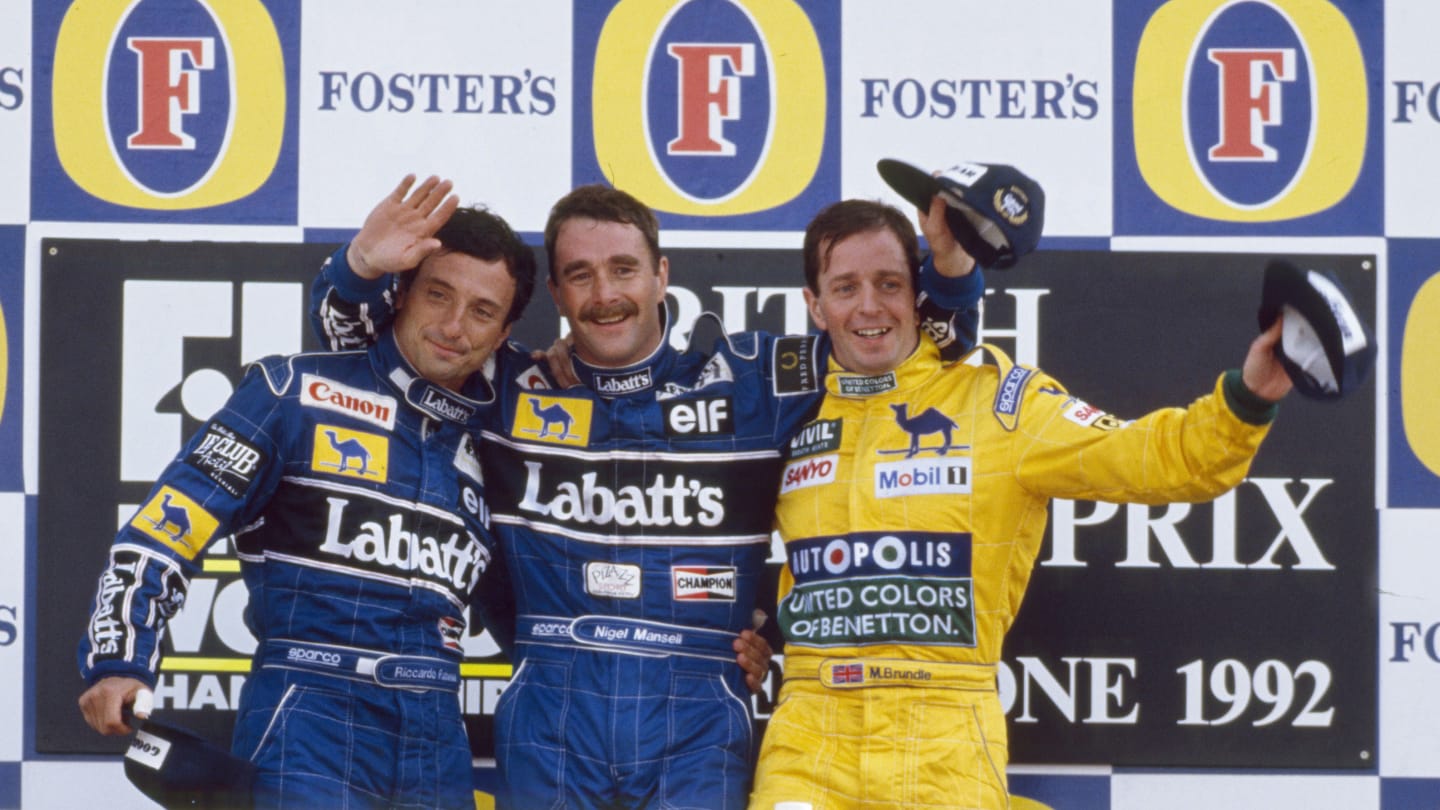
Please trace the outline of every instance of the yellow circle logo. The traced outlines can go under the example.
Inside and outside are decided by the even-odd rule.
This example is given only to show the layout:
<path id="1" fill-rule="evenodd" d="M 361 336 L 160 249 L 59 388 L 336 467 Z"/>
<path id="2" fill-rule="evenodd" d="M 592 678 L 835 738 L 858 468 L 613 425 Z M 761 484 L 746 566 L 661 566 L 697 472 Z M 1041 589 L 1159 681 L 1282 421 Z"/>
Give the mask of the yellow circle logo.
<path id="1" fill-rule="evenodd" d="M 598 38 L 593 75 L 593 137 L 597 163 L 607 179 L 660 211 L 686 215 L 716 216 L 746 214 L 782 206 L 805 191 L 819 167 L 824 144 L 826 111 L 825 67 L 819 40 L 805 12 L 790 0 L 735 0 L 733 6 L 748 23 L 749 31 L 725 31 L 721 41 L 688 41 L 669 30 L 686 5 L 666 0 L 622 0 L 609 15 Z M 738 173 L 737 180 L 718 195 L 697 194 L 665 167 L 674 155 L 700 155 L 714 171 Z M 753 157 L 743 159 L 727 136 L 726 126 L 736 122 L 762 142 Z M 665 68 L 676 72 L 669 93 L 658 92 L 657 54 L 663 55 Z M 742 91 L 742 77 L 752 77 L 761 69 L 770 81 L 751 96 Z M 658 120 L 673 116 L 679 131 L 674 138 L 656 138 Z"/>
<path id="2" fill-rule="evenodd" d="M 283 51 L 270 15 L 258 0 L 235 0 L 221 4 L 200 4 L 220 32 L 220 37 L 130 36 L 121 44 L 112 42 L 138 5 L 130 0 L 102 0 L 71 4 L 60 25 L 55 46 L 52 102 L 55 149 L 62 167 L 80 188 L 98 198 L 117 205 L 160 210 L 181 210 L 215 206 L 241 199 L 260 188 L 276 167 L 284 138 L 286 91 Z M 215 69 L 221 52 L 228 67 L 228 115 L 214 161 L 188 188 L 176 191 L 156 190 L 138 179 L 119 156 L 126 151 L 194 148 L 177 119 L 185 113 L 199 114 L 207 102 L 199 94 L 200 72 Z M 113 45 L 136 61 L 137 131 L 116 138 L 107 115 L 110 72 Z"/>

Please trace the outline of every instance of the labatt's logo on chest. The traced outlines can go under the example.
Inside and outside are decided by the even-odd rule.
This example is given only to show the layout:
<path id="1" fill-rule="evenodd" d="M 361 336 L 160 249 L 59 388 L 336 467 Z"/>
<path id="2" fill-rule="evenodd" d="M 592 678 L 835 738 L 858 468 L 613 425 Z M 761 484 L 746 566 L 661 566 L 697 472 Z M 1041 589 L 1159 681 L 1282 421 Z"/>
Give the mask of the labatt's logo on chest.
<path id="1" fill-rule="evenodd" d="M 378 574 L 406 576 L 417 574 L 444 587 L 461 598 L 466 598 L 489 563 L 491 553 L 458 524 L 444 524 L 399 512 L 384 514 L 364 500 L 355 506 L 347 499 L 332 496 L 326 498 L 329 506 L 324 540 L 318 549 L 321 553 Z M 418 527 L 428 523 L 435 529 L 441 529 L 440 535 L 426 533 Z"/>
<path id="2" fill-rule="evenodd" d="M 543 463 L 526 460 L 526 485 L 519 509 L 558 520 L 583 524 L 656 527 L 719 526 L 725 518 L 724 495 L 723 490 L 682 474 L 669 475 L 658 473 L 642 484 L 625 484 L 612 488 L 601 481 L 598 472 L 587 472 L 580 476 L 579 482 L 563 480 L 546 483 Z"/>

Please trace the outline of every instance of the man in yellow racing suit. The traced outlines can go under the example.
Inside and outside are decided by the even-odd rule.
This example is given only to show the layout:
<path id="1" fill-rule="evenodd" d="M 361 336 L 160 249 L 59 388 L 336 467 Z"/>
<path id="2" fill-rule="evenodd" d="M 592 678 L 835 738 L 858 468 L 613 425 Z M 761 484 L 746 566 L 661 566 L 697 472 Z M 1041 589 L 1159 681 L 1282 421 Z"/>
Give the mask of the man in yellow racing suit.
<path id="1" fill-rule="evenodd" d="M 1278 327 L 1252 343 L 1243 371 L 1229 371 L 1187 408 L 1162 409 L 1126 423 L 1069 395 L 1057 381 L 984 345 L 970 363 L 945 364 L 934 341 L 916 330 L 913 305 L 915 255 L 902 214 L 877 203 L 846 201 L 821 211 L 806 234 L 807 303 L 818 326 L 830 333 L 835 349 L 819 414 L 793 441 L 776 514 L 788 561 L 780 580 L 779 622 L 785 637 L 784 683 L 762 746 L 751 807 L 780 810 L 900 807 L 1007 808 L 1007 733 L 995 681 L 1004 638 L 1019 608 L 1042 540 L 1050 497 L 1146 503 L 1209 500 L 1240 483 L 1290 383 L 1272 351 Z M 922 212 L 922 226 L 934 245 L 937 233 Z"/>

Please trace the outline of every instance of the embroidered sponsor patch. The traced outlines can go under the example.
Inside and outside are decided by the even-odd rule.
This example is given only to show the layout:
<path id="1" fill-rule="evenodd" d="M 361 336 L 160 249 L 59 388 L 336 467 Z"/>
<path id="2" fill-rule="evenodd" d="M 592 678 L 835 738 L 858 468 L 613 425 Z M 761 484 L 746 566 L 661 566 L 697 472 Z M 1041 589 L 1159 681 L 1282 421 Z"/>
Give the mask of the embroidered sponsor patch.
<path id="1" fill-rule="evenodd" d="M 438 619 L 438 628 L 443 646 L 447 649 L 459 652 L 462 651 L 462 638 L 465 627 L 464 623 L 452 617 L 445 616 Z"/>
<path id="2" fill-rule="evenodd" d="M 257 473 L 266 463 L 268 456 L 262 450 L 219 422 L 211 422 L 207 426 L 204 434 L 200 441 L 185 458 L 185 462 L 203 473 L 233 497 L 241 497 L 248 491 Z"/>
<path id="3" fill-rule="evenodd" d="M 131 520 L 129 525 L 161 543 L 187 559 L 194 560 L 211 540 L 220 522 L 192 499 L 168 485 L 162 485 L 159 489 Z"/>
<path id="4" fill-rule="evenodd" d="M 381 395 L 353 387 L 312 374 L 303 374 L 300 398 L 301 405 L 322 408 L 350 416 L 392 431 L 395 423 L 397 400 L 393 397 Z"/>
<path id="5" fill-rule="evenodd" d="M 795 586 L 779 605 L 778 620 L 786 638 L 812 646 L 829 647 L 887 643 L 974 647 L 975 641 L 973 586 L 971 575 L 971 537 L 968 533 L 904 532 L 854 532 L 847 535 L 796 539 L 786 543 L 786 562 L 795 579 Z"/>
<path id="6" fill-rule="evenodd" d="M 812 335 L 783 337 L 776 339 L 773 344 L 772 368 L 774 393 L 778 396 L 794 395 L 815 392 L 819 386 L 819 370 L 816 355 L 817 337 Z"/>
<path id="7" fill-rule="evenodd" d="M 1116 429 L 1123 426 L 1127 423 L 1106 412 L 1079 399 L 1071 398 L 1062 407 L 1062 414 L 1067 420 L 1079 425 L 1107 431 Z"/>
<path id="8" fill-rule="evenodd" d="M 876 498 L 887 498 L 914 495 L 947 494 L 965 494 L 971 491 L 970 469 L 972 460 L 968 457 L 937 459 L 915 459 L 902 461 L 878 463 L 874 466 L 874 490 Z"/>
<path id="9" fill-rule="evenodd" d="M 684 601 L 736 601 L 737 570 L 733 567 L 672 566 L 673 595 L 675 600 Z"/>
<path id="10" fill-rule="evenodd" d="M 476 410 L 474 406 L 435 385 L 428 385 L 423 388 L 417 407 L 435 417 L 461 423 L 469 421 L 474 415 Z"/>
<path id="11" fill-rule="evenodd" d="M 315 426 L 310 467 L 313 471 L 376 483 L 385 483 L 388 479 L 388 437 L 370 433 L 345 429 L 338 426 L 320 423 Z"/>
<path id="12" fill-rule="evenodd" d="M 467 432 L 462 437 L 458 445 L 454 461 L 455 468 L 477 482 L 483 484 L 484 480 L 473 437 Z"/>
<path id="13" fill-rule="evenodd" d="M 654 386 L 653 377 L 649 368 L 623 374 L 607 374 L 597 373 L 593 375 L 594 390 L 604 396 L 618 396 L 648 390 Z"/>
<path id="14" fill-rule="evenodd" d="M 896 375 L 891 371 L 884 374 L 872 376 L 848 375 L 839 375 L 838 380 L 838 390 L 841 395 L 850 396 L 869 396 L 894 390 L 898 387 Z"/>
<path id="15" fill-rule="evenodd" d="M 639 565 L 602 562 L 587 562 L 584 567 L 585 589 L 590 595 L 611 598 L 632 599 L 640 597 L 642 579 Z"/>
<path id="16" fill-rule="evenodd" d="M 537 364 L 528 367 L 517 375 L 514 379 L 517 385 L 523 390 L 542 390 L 551 388 L 541 367 Z"/>
<path id="17" fill-rule="evenodd" d="M 789 457 L 793 459 L 821 453 L 831 453 L 839 450 L 841 443 L 843 421 L 839 419 L 832 420 L 816 420 L 802 427 L 791 440 L 789 446 Z"/>
<path id="18" fill-rule="evenodd" d="M 519 398 L 510 435 L 516 438 L 580 447 L 588 446 L 593 403 L 586 399 L 522 393 Z"/>
<path id="19" fill-rule="evenodd" d="M 785 467 L 782 477 L 780 490 L 781 494 L 807 487 L 834 482 L 840 458 L 836 453 L 823 456 L 809 457 L 792 462 Z"/>
<path id="20" fill-rule="evenodd" d="M 698 390 L 719 382 L 733 382 L 735 378 L 732 370 L 728 362 L 723 355 L 715 354 L 705 365 L 693 386 L 692 390 Z"/>
<path id="21" fill-rule="evenodd" d="M 1015 366 L 1010 371 L 1000 385 L 995 398 L 994 410 L 998 413 L 1011 416 L 1017 414 L 1020 406 L 1021 396 L 1026 383 L 1035 372 L 1031 369 Z"/>
<path id="22" fill-rule="evenodd" d="M 678 437 L 698 435 L 733 435 L 733 402 L 728 396 L 708 399 L 669 400 L 662 404 L 667 436 Z"/>

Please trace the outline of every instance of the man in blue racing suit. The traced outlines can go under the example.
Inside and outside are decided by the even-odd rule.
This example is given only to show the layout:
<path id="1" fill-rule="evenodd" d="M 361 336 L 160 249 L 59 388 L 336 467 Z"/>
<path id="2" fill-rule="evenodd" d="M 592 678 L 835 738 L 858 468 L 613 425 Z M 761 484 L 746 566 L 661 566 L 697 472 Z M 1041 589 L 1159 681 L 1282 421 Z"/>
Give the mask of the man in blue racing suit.
<path id="1" fill-rule="evenodd" d="M 755 332 L 722 336 L 707 348 L 673 349 L 664 304 L 669 264 L 658 248 L 658 223 L 650 209 L 623 191 L 584 185 L 556 202 L 545 230 L 550 292 L 574 335 L 568 371 L 581 385 L 560 389 L 555 377 L 515 347 L 497 352 L 493 377 L 498 399 L 479 435 L 487 495 L 518 611 L 516 671 L 496 710 L 497 758 L 513 807 L 744 807 L 753 762 L 752 724 L 731 640 L 750 624 L 770 544 L 771 523 L 787 445 L 820 399 L 829 344 L 818 335 L 778 337 Z M 385 328 L 392 274 L 405 266 L 353 266 L 344 247 L 327 262 L 312 297 L 317 328 L 335 346 L 349 345 Z M 984 284 L 967 254 L 950 238 L 939 206 L 921 218 L 949 282 L 925 273 L 932 297 L 963 315 L 956 346 L 973 343 L 975 308 Z"/>
<path id="2" fill-rule="evenodd" d="M 433 183 L 404 198 L 410 178 L 386 201 L 391 215 L 434 217 L 426 255 L 396 302 L 397 315 L 369 350 L 262 358 L 250 368 L 232 396 L 169 464 L 144 504 L 115 538 L 78 656 L 89 687 L 79 700 L 88 724 L 103 734 L 129 733 L 121 711 L 155 683 L 167 620 L 176 615 L 208 544 L 233 533 L 249 595 L 246 622 L 258 643 L 240 702 L 232 751 L 258 766 L 253 802 L 264 807 L 474 807 L 471 755 L 457 701 L 465 604 L 486 588 L 493 544 L 474 433 L 493 393 L 478 370 L 506 336 L 528 301 L 534 282 L 534 255 L 498 216 L 472 209 L 425 207 Z"/>

